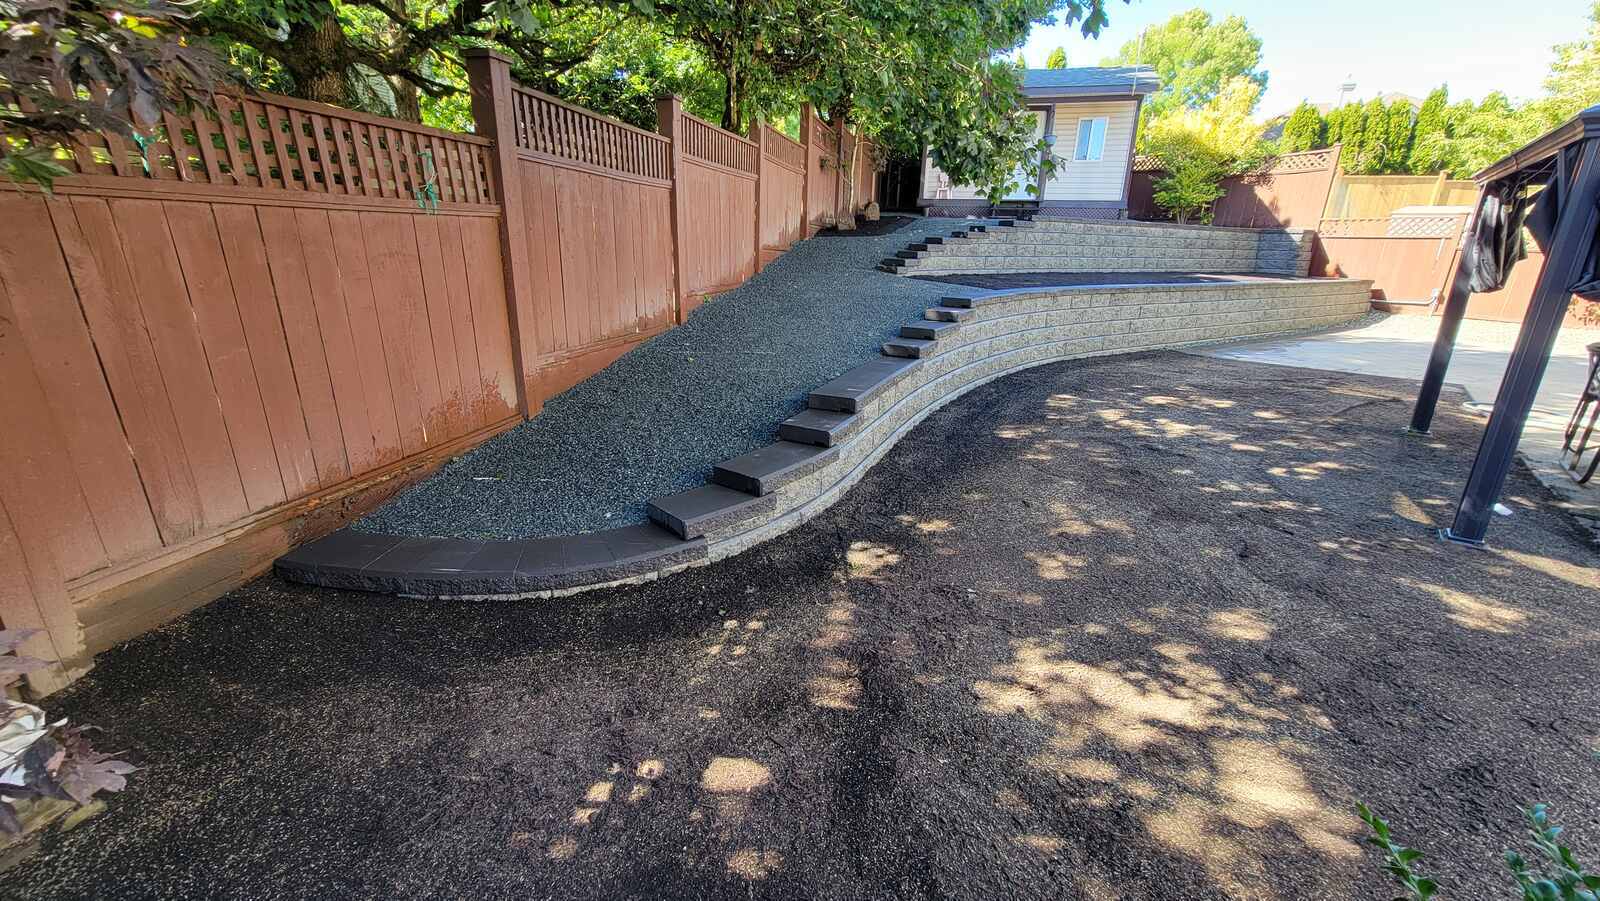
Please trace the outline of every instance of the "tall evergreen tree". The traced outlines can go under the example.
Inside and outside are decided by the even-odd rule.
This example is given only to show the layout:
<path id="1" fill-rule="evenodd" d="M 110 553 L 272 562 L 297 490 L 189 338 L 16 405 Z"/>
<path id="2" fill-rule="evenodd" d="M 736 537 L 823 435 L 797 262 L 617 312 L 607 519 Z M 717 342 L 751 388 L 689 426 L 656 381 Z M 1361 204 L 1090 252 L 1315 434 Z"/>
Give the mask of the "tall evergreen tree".
<path id="1" fill-rule="evenodd" d="M 1384 173 L 1402 173 L 1406 171 L 1413 140 L 1414 110 L 1409 101 L 1398 99 L 1389 104 L 1384 113 L 1383 142 L 1378 170 Z"/>
<path id="2" fill-rule="evenodd" d="M 1444 158 L 1445 144 L 1448 138 L 1448 118 L 1449 100 L 1447 86 L 1441 85 L 1428 95 L 1418 113 L 1414 128 L 1411 150 L 1407 158 L 1406 170 L 1414 174 L 1433 174 L 1438 172 Z"/>
<path id="3" fill-rule="evenodd" d="M 1375 97 L 1365 104 L 1357 106 L 1352 110 L 1350 123 L 1346 127 L 1347 134 L 1343 156 L 1345 172 L 1355 174 L 1374 174 L 1382 170 L 1384 150 L 1387 140 L 1386 109 L 1381 99 Z"/>
<path id="4" fill-rule="evenodd" d="M 1324 121 L 1316 107 L 1304 100 L 1291 114 L 1285 123 L 1279 143 L 1280 152 L 1291 153 L 1314 149 L 1326 145 L 1323 141 Z"/>

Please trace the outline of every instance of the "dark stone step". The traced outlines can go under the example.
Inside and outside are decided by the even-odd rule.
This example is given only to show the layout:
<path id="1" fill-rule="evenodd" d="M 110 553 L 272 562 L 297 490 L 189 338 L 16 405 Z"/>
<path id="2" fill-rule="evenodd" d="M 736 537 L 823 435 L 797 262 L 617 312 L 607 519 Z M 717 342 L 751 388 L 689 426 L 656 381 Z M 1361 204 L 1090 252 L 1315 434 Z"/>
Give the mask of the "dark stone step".
<path id="1" fill-rule="evenodd" d="M 891 386 L 921 365 L 917 360 L 885 357 L 857 366 L 814 390 L 808 395 L 808 404 L 811 408 L 855 413 L 874 396 Z"/>
<path id="2" fill-rule="evenodd" d="M 922 321 L 922 322 L 903 324 L 898 332 L 902 338 L 914 339 L 937 340 L 942 337 L 952 334 L 960 328 L 960 324 L 952 321 Z"/>
<path id="3" fill-rule="evenodd" d="M 925 255 L 923 251 L 909 249 L 896 252 L 895 256 L 900 259 L 920 259 Z"/>
<path id="4" fill-rule="evenodd" d="M 973 310 L 964 308 L 957 308 L 949 306 L 927 308 L 924 313 L 924 318 L 931 321 L 944 322 L 964 322 L 972 319 L 975 314 Z"/>
<path id="5" fill-rule="evenodd" d="M 784 440 L 826 447 L 831 447 L 845 440 L 860 424 L 859 417 L 849 413 L 812 409 L 807 409 L 791 417 L 779 425 L 778 434 Z"/>
<path id="6" fill-rule="evenodd" d="M 885 342 L 882 346 L 883 353 L 889 356 L 895 357 L 919 359 L 933 354 L 937 341 L 927 339 L 902 337 Z"/>
<path id="7" fill-rule="evenodd" d="M 776 498 L 772 495 L 759 496 L 718 485 L 706 485 L 683 492 L 653 499 L 649 502 L 647 512 L 653 522 L 684 539 L 700 538 L 709 532 L 728 527 L 775 508 Z"/>
<path id="8" fill-rule="evenodd" d="M 880 267 L 889 267 L 895 269 L 905 266 L 906 261 L 898 257 L 893 257 L 884 259 L 879 262 Z"/>
<path id="9" fill-rule="evenodd" d="M 722 486 L 756 495 L 767 495 L 786 484 L 836 460 L 838 456 L 838 449 L 820 447 L 813 444 L 783 440 L 716 465 L 712 475 L 712 481 Z"/>

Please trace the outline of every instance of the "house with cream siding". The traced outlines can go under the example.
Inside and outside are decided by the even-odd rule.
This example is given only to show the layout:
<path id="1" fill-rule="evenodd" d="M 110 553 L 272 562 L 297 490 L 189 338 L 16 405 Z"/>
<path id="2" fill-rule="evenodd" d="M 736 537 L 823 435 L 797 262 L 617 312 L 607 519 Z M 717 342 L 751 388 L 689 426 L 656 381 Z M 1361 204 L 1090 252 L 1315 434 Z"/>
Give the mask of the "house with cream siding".
<path id="1" fill-rule="evenodd" d="M 1045 214 L 1091 218 L 1125 218 L 1139 112 L 1144 97 L 1160 88 L 1160 81 L 1152 68 L 1142 67 L 1089 67 L 1025 70 L 1023 93 L 1038 136 L 1045 138 L 1057 160 L 1057 172 L 1034 192 L 1021 187 L 1003 205 L 1035 209 Z M 924 149 L 918 204 L 930 215 L 986 215 L 991 207 L 983 192 L 974 186 L 953 184 Z"/>

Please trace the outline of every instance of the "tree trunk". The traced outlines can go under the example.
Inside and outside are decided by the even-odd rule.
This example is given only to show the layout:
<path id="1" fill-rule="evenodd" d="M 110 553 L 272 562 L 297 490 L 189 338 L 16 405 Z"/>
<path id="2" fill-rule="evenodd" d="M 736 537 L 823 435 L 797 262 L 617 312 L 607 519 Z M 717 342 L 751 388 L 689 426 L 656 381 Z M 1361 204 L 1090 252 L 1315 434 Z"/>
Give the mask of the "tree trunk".
<path id="1" fill-rule="evenodd" d="M 860 137 L 851 143 L 847 158 L 845 146 L 848 118 L 847 107 L 840 105 L 830 112 L 830 123 L 836 130 L 837 145 L 835 151 L 835 159 L 840 184 L 839 207 L 836 217 L 836 228 L 840 231 L 853 231 L 856 227 L 854 208 L 855 202 L 855 169 L 860 150 Z"/>
<path id="2" fill-rule="evenodd" d="M 724 106 L 720 125 L 724 130 L 739 132 L 739 127 L 743 88 L 741 71 L 737 62 L 729 61 L 724 68 L 725 88 Z"/>
<path id="3" fill-rule="evenodd" d="M 349 94 L 346 77 L 348 53 L 345 35 L 337 17 L 330 6 L 324 15 L 314 22 L 298 22 L 291 25 L 286 44 L 289 50 L 285 66 L 294 81 L 297 93 L 304 99 L 335 105 L 347 104 Z"/>
<path id="4" fill-rule="evenodd" d="M 420 104 L 420 93 L 416 85 L 404 78 L 396 77 L 390 79 L 395 99 L 396 116 L 407 121 L 420 123 L 422 119 Z"/>

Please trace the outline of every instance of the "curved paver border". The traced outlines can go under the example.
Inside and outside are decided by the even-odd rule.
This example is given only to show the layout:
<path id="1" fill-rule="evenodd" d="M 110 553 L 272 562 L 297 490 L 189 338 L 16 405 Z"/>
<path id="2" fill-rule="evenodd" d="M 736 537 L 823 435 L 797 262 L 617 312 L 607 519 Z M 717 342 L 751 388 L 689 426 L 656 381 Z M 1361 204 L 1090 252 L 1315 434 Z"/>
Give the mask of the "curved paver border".
<path id="1" fill-rule="evenodd" d="M 848 371 L 811 392 L 808 409 L 781 424 L 778 442 L 720 464 L 707 485 L 651 501 L 651 523 L 559 537 L 516 540 L 425 538 L 373 534 L 345 528 L 300 547 L 276 561 L 277 572 L 287 579 L 323 586 L 437 598 L 545 597 L 653 578 L 737 553 L 799 525 L 831 505 L 904 435 L 929 414 L 982 384 L 1024 369 L 1062 360 L 1203 344 L 1319 329 L 1354 319 L 1369 309 L 1370 280 L 1272 280 L 1250 282 L 1102 285 L 996 291 L 973 297 L 949 297 L 882 347 L 884 355 Z"/>

